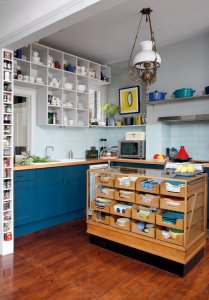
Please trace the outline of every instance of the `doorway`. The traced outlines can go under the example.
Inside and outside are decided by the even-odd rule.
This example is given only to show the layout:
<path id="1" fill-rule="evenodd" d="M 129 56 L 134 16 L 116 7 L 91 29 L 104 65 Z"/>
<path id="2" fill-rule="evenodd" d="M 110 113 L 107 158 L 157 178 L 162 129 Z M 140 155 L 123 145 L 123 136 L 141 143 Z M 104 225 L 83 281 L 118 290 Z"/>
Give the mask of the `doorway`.
<path id="1" fill-rule="evenodd" d="M 14 95 L 14 148 L 15 154 L 19 155 L 23 152 L 33 153 L 33 147 L 34 149 L 35 119 L 36 112 L 35 110 L 36 92 L 23 90 L 20 88 L 15 88 Z"/>

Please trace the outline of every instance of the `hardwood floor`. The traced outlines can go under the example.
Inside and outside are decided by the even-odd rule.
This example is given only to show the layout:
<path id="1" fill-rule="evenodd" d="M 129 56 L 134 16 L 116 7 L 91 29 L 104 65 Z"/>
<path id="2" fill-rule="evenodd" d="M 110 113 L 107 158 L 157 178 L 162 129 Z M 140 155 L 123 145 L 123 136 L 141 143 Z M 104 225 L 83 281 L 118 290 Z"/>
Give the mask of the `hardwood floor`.
<path id="1" fill-rule="evenodd" d="M 14 299 L 23 300 L 37 300 L 41 299 L 48 300 L 78 300 L 97 299 L 101 300 L 144 299 L 156 300 L 169 299 L 175 300 L 182 299 L 209 299 L 209 240 L 207 240 L 205 255 L 198 265 L 186 276 L 182 278 L 110 251 L 101 248 L 89 243 L 87 234 L 85 232 L 85 220 L 81 219 L 18 238 L 15 241 L 15 254 L 4 257 L 0 257 L 0 300 Z"/>

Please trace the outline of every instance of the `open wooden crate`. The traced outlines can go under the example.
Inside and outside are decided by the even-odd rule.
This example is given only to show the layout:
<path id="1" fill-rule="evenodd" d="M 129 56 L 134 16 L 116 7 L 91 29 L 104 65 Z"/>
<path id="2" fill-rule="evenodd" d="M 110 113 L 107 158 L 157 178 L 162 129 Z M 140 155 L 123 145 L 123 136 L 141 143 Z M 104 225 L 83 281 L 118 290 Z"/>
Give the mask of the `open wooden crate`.
<path id="1" fill-rule="evenodd" d="M 140 216 L 137 215 L 138 211 L 139 211 L 139 207 L 138 205 L 134 205 L 133 209 L 132 210 L 132 218 L 136 220 L 145 221 L 143 222 L 154 223 L 155 225 L 156 218 L 156 214 L 154 213 L 150 213 L 150 215 L 146 217 Z"/>
<path id="2" fill-rule="evenodd" d="M 138 222 L 137 221 L 133 221 L 131 224 L 131 231 L 138 234 L 146 236 L 151 238 L 155 238 L 156 234 L 156 228 L 149 228 L 149 231 L 147 232 L 138 230 L 137 226 Z"/>

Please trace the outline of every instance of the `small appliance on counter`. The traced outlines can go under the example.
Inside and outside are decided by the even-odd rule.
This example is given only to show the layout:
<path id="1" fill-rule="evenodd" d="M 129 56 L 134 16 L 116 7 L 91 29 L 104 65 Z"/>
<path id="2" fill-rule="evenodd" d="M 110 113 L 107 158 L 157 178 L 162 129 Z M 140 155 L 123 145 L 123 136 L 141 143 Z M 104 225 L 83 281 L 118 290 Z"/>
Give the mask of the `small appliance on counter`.
<path id="1" fill-rule="evenodd" d="M 119 157 L 124 158 L 132 158 L 141 159 L 145 159 L 145 140 L 121 140 L 123 141 L 119 141 L 119 148 L 118 146 L 119 152 Z"/>
<path id="2" fill-rule="evenodd" d="M 126 132 L 126 140 L 129 141 L 135 140 L 136 142 L 136 140 L 141 141 L 145 141 L 145 136 L 146 136 L 145 132 Z"/>
<path id="3" fill-rule="evenodd" d="M 89 149 L 91 150 L 86 150 L 85 155 L 86 159 L 94 159 L 92 158 L 97 159 L 98 157 L 98 150 L 95 149 L 97 148 L 93 146 Z"/>

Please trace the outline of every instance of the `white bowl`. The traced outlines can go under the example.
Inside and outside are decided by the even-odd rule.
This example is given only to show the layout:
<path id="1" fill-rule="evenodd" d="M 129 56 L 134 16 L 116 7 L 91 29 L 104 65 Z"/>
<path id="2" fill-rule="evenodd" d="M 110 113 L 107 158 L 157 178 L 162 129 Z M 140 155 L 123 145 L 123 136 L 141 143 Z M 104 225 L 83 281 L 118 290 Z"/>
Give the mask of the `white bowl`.
<path id="1" fill-rule="evenodd" d="M 86 85 L 78 85 L 77 87 L 77 91 L 83 93 L 86 89 Z"/>
<path id="2" fill-rule="evenodd" d="M 73 84 L 71 83 L 64 83 L 64 88 L 71 90 L 73 89 Z"/>
<path id="3" fill-rule="evenodd" d="M 40 57 L 33 57 L 33 62 L 38 63 L 40 62 Z"/>

